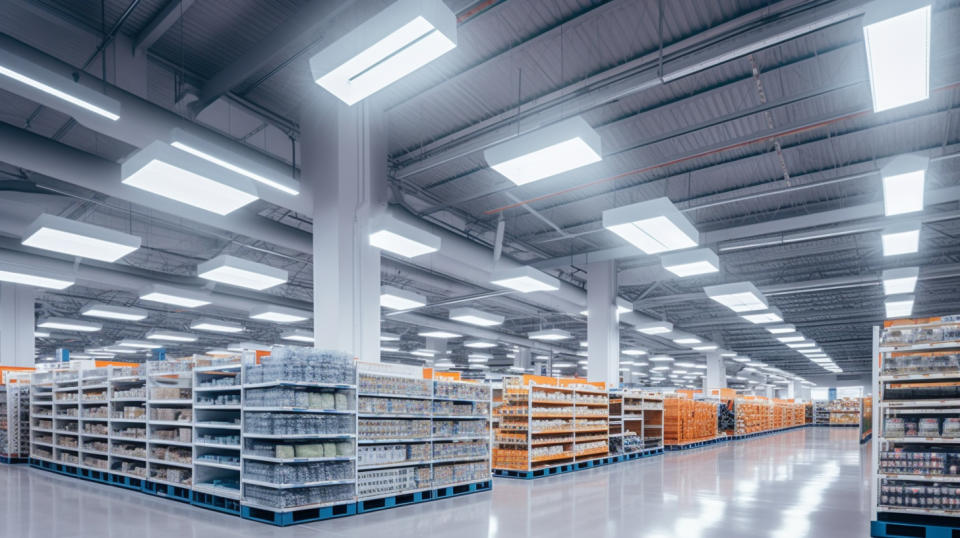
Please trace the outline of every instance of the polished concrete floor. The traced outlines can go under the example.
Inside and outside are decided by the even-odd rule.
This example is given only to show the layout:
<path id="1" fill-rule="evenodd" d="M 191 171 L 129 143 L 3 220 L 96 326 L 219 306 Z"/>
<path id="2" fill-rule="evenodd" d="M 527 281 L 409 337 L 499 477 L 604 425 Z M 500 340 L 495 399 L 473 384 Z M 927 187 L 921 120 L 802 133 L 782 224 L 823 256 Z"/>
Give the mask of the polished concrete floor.
<path id="1" fill-rule="evenodd" d="M 531 481 L 495 479 L 494 491 L 345 518 L 287 528 L 275 528 L 153 497 L 21 466 L 0 465 L 0 537 L 35 538 L 199 538 L 238 537 L 430 537 L 481 538 L 513 537 L 588 538 L 615 537 L 859 537 L 868 535 L 869 505 L 869 451 L 859 445 L 856 429 L 807 428 L 755 439 L 724 444 Z"/>

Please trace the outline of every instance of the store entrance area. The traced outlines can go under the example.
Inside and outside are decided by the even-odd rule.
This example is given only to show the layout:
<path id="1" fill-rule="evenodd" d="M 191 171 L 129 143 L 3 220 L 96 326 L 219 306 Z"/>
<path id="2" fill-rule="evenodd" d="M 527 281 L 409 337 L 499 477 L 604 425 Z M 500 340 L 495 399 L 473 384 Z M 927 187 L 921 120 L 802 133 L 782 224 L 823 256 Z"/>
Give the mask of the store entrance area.
<path id="1" fill-rule="evenodd" d="M 850 428 L 809 427 L 752 439 L 722 444 L 537 480 L 496 479 L 491 492 L 287 528 L 278 529 L 151 496 L 129 494 L 122 489 L 69 478 L 23 466 L 0 466 L 0 513 L 21 514 L 19 518 L 0 518 L 0 536 L 31 538 L 95 536 L 206 537 L 345 537 L 356 538 L 401 536 L 474 538 L 521 537 L 684 537 L 856 537 L 868 535 L 870 444 L 860 445 L 858 431 Z"/>

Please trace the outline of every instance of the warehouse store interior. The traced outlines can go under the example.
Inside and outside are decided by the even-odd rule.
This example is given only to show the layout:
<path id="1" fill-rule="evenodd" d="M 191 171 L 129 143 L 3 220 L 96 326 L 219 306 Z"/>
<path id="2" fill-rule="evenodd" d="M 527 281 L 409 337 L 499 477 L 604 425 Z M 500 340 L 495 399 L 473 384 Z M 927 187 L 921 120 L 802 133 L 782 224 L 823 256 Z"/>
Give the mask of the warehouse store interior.
<path id="1" fill-rule="evenodd" d="M 960 1 L 934 0 L 1 0 L 0 25 L 0 537 L 154 536 L 575 536 L 949 537 L 960 534 L 960 159 Z"/>

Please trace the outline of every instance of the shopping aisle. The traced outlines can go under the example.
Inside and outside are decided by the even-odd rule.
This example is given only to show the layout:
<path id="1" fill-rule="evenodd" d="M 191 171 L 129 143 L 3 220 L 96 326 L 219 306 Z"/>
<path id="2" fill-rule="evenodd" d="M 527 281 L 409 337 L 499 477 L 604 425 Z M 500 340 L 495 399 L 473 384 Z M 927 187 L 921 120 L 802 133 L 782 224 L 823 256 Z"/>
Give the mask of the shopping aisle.
<path id="1" fill-rule="evenodd" d="M 147 538 L 217 538 L 222 536 L 415 537 L 493 538 L 526 536 L 559 538 L 642 537 L 852 537 L 869 535 L 869 452 L 858 444 L 858 430 L 844 428 L 807 428 L 762 438 L 719 445 L 533 481 L 496 479 L 493 492 L 283 529 L 258 524 L 168 501 L 20 466 L 0 465 L 0 535 L 22 538 L 128 537 Z"/>

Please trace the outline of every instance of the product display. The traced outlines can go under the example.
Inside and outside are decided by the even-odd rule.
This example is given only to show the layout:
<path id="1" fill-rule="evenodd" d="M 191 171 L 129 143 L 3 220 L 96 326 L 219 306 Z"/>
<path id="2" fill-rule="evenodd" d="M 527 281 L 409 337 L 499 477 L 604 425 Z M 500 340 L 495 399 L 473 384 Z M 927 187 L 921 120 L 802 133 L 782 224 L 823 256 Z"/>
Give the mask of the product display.
<path id="1" fill-rule="evenodd" d="M 0 386 L 0 456 L 13 460 L 28 457 L 30 452 L 30 376 L 28 372 L 10 372 L 7 377 L 7 384 Z M 47 430 L 52 429 L 52 423 L 47 421 Z"/>
<path id="2" fill-rule="evenodd" d="M 717 426 L 717 401 L 703 401 L 695 400 L 685 397 L 666 397 L 664 401 L 664 445 L 681 445 L 689 443 L 715 439 L 718 435 Z"/>

